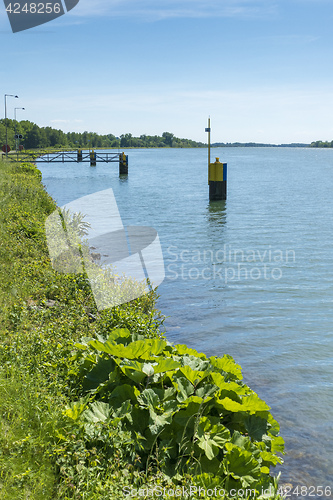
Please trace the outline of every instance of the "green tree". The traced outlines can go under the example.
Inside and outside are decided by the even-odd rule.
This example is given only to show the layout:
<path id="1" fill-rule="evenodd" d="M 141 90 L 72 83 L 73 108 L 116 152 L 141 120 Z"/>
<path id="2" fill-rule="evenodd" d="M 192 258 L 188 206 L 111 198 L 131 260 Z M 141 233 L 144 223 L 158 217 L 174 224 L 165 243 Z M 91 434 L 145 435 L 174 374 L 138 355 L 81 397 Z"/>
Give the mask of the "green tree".
<path id="1" fill-rule="evenodd" d="M 36 148 L 38 148 L 40 144 L 41 136 L 40 130 L 38 126 L 34 124 L 31 130 L 27 133 L 25 141 L 25 147 L 29 149 Z"/>
<path id="2" fill-rule="evenodd" d="M 132 145 L 132 135 L 131 133 L 127 133 L 120 136 L 121 139 L 120 144 L 121 147 L 131 147 Z"/>
<path id="3" fill-rule="evenodd" d="M 167 146 L 172 147 L 173 143 L 174 134 L 173 134 L 169 132 L 163 132 L 162 136 L 163 140 L 163 141 Z"/>

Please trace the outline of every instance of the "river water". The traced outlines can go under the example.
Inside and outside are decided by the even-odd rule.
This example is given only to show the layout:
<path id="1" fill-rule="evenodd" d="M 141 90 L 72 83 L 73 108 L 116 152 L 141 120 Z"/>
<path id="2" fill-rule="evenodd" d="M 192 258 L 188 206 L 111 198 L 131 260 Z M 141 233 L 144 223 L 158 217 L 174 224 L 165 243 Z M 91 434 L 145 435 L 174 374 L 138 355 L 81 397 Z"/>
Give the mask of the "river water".
<path id="1" fill-rule="evenodd" d="M 129 177 L 119 177 L 117 163 L 97 163 L 97 168 L 85 163 L 39 164 L 47 190 L 60 205 L 107 188 L 112 188 L 125 226 L 152 226 L 158 231 L 163 251 L 166 277 L 159 289 L 159 307 L 166 316 L 165 327 L 168 340 L 186 344 L 209 355 L 231 354 L 242 367 L 245 382 L 268 403 L 275 418 L 279 421 L 286 444 L 285 464 L 280 468 L 283 483 L 307 486 L 308 498 L 319 497 L 310 486 L 333 486 L 332 476 L 333 464 L 333 250 L 333 150 L 296 148 L 225 148 L 212 150 L 212 154 L 228 164 L 228 201 L 209 202 L 207 180 L 207 152 L 203 149 L 175 149 L 129 150 Z"/>

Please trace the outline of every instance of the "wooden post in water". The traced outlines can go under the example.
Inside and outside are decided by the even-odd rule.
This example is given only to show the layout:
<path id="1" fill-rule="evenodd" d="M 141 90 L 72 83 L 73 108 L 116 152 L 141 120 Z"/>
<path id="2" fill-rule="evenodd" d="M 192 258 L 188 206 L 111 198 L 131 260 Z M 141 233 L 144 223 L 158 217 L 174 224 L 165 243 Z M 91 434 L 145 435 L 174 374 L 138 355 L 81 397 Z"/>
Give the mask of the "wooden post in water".
<path id="1" fill-rule="evenodd" d="M 128 157 L 124 152 L 119 154 L 119 175 L 127 175 L 128 173 Z"/>
<path id="2" fill-rule="evenodd" d="M 82 150 L 80 149 L 78 149 L 77 154 L 77 161 L 80 162 L 82 161 Z"/>
<path id="3" fill-rule="evenodd" d="M 93 149 L 90 153 L 90 166 L 96 166 L 96 153 Z"/>
<path id="4" fill-rule="evenodd" d="M 210 154 L 210 148 L 211 146 L 210 141 L 211 125 L 209 116 L 208 122 L 208 126 L 205 130 L 208 134 L 208 175 L 209 193 L 209 197 L 210 201 L 219 200 L 227 200 L 227 163 L 221 163 L 217 157 L 215 163 L 211 163 Z"/>

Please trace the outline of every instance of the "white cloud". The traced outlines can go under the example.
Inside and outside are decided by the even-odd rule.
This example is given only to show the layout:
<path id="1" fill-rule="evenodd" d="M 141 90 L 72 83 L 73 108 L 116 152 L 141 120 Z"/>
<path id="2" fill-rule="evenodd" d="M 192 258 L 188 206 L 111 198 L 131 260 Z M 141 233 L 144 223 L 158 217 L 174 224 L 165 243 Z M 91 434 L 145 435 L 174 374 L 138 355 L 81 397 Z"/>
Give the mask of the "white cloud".
<path id="1" fill-rule="evenodd" d="M 271 15 L 276 11 L 276 0 L 157 0 L 84 0 L 80 0 L 76 7 L 67 14 L 51 24 L 55 25 L 57 22 L 63 25 L 78 24 L 78 19 L 106 16 L 112 18 L 124 18 L 150 22 L 166 19 L 185 18 L 237 17 L 259 17 Z M 0 29 L 5 30 L 4 33 L 11 32 L 9 22 L 4 7 L 0 9 Z"/>
<path id="2" fill-rule="evenodd" d="M 62 123 L 62 124 L 81 123 L 82 121 L 83 120 L 75 119 L 71 120 L 67 119 L 53 119 L 49 122 L 53 124 Z"/>
<path id="3" fill-rule="evenodd" d="M 72 15 L 83 16 L 104 16 L 133 18 L 142 20 L 153 21 L 171 18 L 191 18 L 214 17 L 256 17 L 271 14 L 276 11 L 276 2 L 272 0 L 166 0 L 143 0 L 139 2 L 138 0 L 96 0 L 92 3 L 91 0 L 80 0 L 78 6 L 72 11 Z"/>

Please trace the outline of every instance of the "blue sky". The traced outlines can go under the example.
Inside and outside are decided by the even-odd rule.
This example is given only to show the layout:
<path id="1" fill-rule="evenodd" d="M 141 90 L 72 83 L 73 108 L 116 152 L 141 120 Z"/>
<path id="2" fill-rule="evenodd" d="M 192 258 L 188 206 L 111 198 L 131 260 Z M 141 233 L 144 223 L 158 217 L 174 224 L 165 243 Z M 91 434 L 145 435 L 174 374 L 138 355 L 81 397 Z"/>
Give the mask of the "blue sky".
<path id="1" fill-rule="evenodd" d="M 279 143 L 333 140 L 333 0 L 81 0 L 79 4 L 69 13 L 47 24 L 15 34 L 11 32 L 4 5 L 0 2 L 0 38 L 2 61 L 0 68 L 0 93 L 19 94 L 20 100 L 8 99 L 8 116 L 13 118 L 14 106 L 26 107 L 26 111 L 17 111 L 18 118 L 31 120 L 41 126 L 51 126 L 67 131 L 92 131 L 119 135 L 123 133 L 158 135 L 165 131 L 173 132 L 176 136 L 206 141 L 205 128 L 209 114 L 212 120 L 212 140 L 222 142 L 247 141 Z"/>

